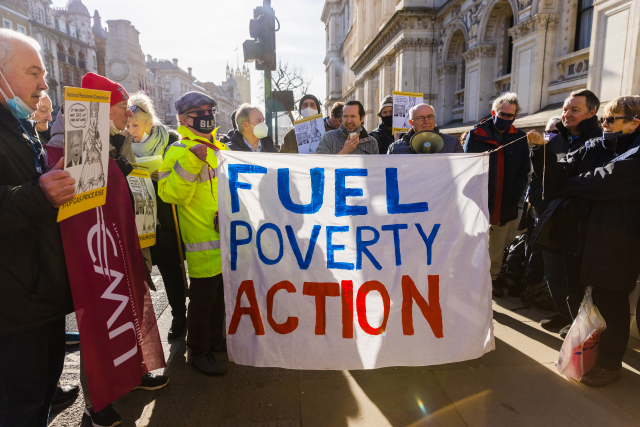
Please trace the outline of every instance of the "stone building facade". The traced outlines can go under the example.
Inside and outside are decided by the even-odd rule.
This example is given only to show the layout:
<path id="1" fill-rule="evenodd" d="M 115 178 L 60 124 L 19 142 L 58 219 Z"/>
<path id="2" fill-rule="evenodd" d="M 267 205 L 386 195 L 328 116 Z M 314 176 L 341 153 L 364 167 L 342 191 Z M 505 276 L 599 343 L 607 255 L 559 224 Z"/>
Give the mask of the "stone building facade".
<path id="1" fill-rule="evenodd" d="M 17 0 L 0 0 L 0 27 L 3 28 L 16 30 L 26 35 L 31 35 L 28 6 L 25 1 Z"/>
<path id="2" fill-rule="evenodd" d="M 326 109 L 335 101 L 357 99 L 363 103 L 367 112 L 366 128 L 373 129 L 380 99 L 395 90 L 423 93 L 424 101 L 436 107 L 437 124 L 456 133 L 490 115 L 492 101 L 502 92 L 517 91 L 523 108 L 519 123 L 533 127 L 542 126 L 551 115 L 556 114 L 566 96 L 573 90 L 587 88 L 595 92 L 603 102 L 624 94 L 640 94 L 640 2 L 629 0 L 326 0 L 321 18 L 326 27 L 326 55 L 325 59 L 327 91 Z"/>
<path id="3" fill-rule="evenodd" d="M 177 127 L 176 112 L 174 104 L 177 99 L 184 93 L 196 90 L 204 92 L 206 90 L 195 84 L 196 79 L 192 74 L 192 69 L 189 67 L 186 71 L 178 66 L 178 59 L 168 60 L 158 60 L 149 56 L 148 55 L 145 67 L 157 76 L 157 85 L 162 84 L 162 99 L 165 105 L 164 116 L 159 116 L 165 125 Z"/>
<path id="4" fill-rule="evenodd" d="M 218 135 L 227 134 L 232 128 L 231 114 L 242 104 L 240 92 L 234 79 L 229 79 L 221 85 L 217 85 L 213 82 L 197 83 L 205 89 L 208 94 L 216 100 L 217 104 L 216 125 L 219 126 Z"/>
<path id="5" fill-rule="evenodd" d="M 81 0 L 69 0 L 65 8 L 53 8 L 51 0 L 24 0 L 23 4 L 28 8 L 31 34 L 40 44 L 42 58 L 48 71 L 47 82 L 50 88 L 48 92 L 54 106 L 60 106 L 63 100 L 65 86 L 81 87 L 81 78 L 88 72 L 97 72 L 98 57 L 96 53 L 94 36 L 92 30 L 91 16 L 88 10 Z"/>
<path id="6" fill-rule="evenodd" d="M 106 48 L 106 62 L 105 67 L 106 77 L 122 85 L 129 93 L 133 93 L 146 90 L 147 68 L 145 58 L 139 40 L 139 31 L 127 20 L 110 20 L 106 22 L 108 26 Z"/>
<path id="7" fill-rule="evenodd" d="M 251 103 L 251 89 L 250 72 L 248 67 L 243 63 L 242 69 L 238 66 L 235 70 L 227 64 L 226 75 L 227 82 L 230 82 L 231 79 L 234 80 L 240 95 L 241 103 Z"/>

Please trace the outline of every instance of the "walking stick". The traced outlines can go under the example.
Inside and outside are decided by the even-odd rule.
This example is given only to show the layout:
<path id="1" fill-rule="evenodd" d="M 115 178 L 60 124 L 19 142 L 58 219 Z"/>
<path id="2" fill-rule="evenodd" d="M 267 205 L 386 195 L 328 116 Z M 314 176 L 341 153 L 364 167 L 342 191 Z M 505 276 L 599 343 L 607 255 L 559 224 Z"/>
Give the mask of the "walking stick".
<path id="1" fill-rule="evenodd" d="M 182 272 L 183 280 L 186 292 L 188 292 L 188 285 L 185 267 L 184 264 L 185 259 L 184 258 L 184 254 L 182 248 L 182 243 L 180 231 L 179 224 L 176 212 L 176 208 L 174 204 L 171 204 L 174 221 L 176 232 L 177 241 L 180 258 L 180 263 Z"/>

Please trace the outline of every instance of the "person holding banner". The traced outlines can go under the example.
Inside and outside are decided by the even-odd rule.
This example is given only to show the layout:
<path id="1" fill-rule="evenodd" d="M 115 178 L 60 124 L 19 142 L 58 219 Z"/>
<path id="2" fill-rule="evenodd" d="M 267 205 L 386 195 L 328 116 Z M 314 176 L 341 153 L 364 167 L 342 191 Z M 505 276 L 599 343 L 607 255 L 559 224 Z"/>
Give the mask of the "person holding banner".
<path id="1" fill-rule="evenodd" d="M 323 135 L 316 150 L 316 154 L 379 154 L 379 148 L 376 140 L 369 136 L 363 125 L 365 117 L 365 111 L 363 105 L 358 101 L 348 101 L 343 108 L 343 121 L 339 129 L 330 131 Z"/>
<path id="2" fill-rule="evenodd" d="M 526 187 L 531 166 L 528 147 L 524 132 L 515 128 L 513 123 L 521 110 L 517 95 L 513 93 L 505 93 L 494 101 L 492 107 L 492 118 L 483 120 L 469 132 L 464 148 L 465 153 L 481 153 L 490 152 L 489 175 L 489 212 L 490 216 L 489 249 L 491 261 L 491 274 L 493 289 L 493 296 L 499 297 L 505 295 L 501 285 L 496 279 L 501 269 L 504 249 L 515 237 L 519 220 L 519 202 Z M 508 150 L 503 148 L 510 143 Z"/>
<path id="3" fill-rule="evenodd" d="M 188 92 L 174 102 L 180 125 L 177 130 L 182 136 L 182 140 L 171 145 L 165 155 L 164 161 L 159 170 L 158 194 L 165 202 L 178 205 L 179 223 L 185 245 L 190 283 L 190 298 L 187 316 L 187 345 L 191 353 L 193 367 L 206 375 L 223 375 L 227 370 L 226 364 L 215 359 L 213 351 L 227 351 L 223 334 L 225 313 L 218 222 L 218 208 L 217 159 L 215 151 L 228 149 L 225 145 L 216 140 L 214 111 L 217 104 L 214 99 L 200 92 Z"/>
<path id="4" fill-rule="evenodd" d="M 622 96 L 611 101 L 605 106 L 602 120 L 603 136 L 586 141 L 582 147 L 558 159 L 552 144 L 535 131 L 528 133 L 529 142 L 534 144 L 531 155 L 535 175 L 544 182 L 543 191 L 554 192 L 558 197 L 545 210 L 534 233 L 540 244 L 560 249 L 565 267 L 568 289 L 568 301 L 571 315 L 575 320 L 587 286 L 592 286 L 593 302 L 606 322 L 606 328 L 600 337 L 598 358 L 593 369 L 582 377 L 581 382 L 589 386 L 603 386 L 621 377 L 622 360 L 627 347 L 630 330 L 630 309 L 629 294 L 634 290 L 640 270 L 638 259 L 640 202 L 640 96 Z"/>
<path id="5" fill-rule="evenodd" d="M 320 113 L 321 103 L 316 96 L 309 94 L 305 94 L 300 100 L 298 110 L 303 118 L 312 117 Z M 280 153 L 299 153 L 297 137 L 294 128 L 292 128 L 284 135 L 283 143 L 280 148 Z M 326 119 L 324 120 L 325 132 L 330 130 L 337 129 L 337 126 L 332 126 Z M 334 110 L 336 108 L 336 104 L 334 104 Z M 334 117 L 334 125 L 336 120 Z M 338 114 L 337 109 L 335 114 Z M 332 111 L 332 118 L 333 116 L 333 109 Z"/>
<path id="6" fill-rule="evenodd" d="M 156 178 L 152 175 L 157 205 L 157 218 L 159 225 L 156 235 L 156 244 L 150 247 L 153 262 L 158 268 L 163 279 L 173 319 L 168 335 L 169 340 L 177 339 L 183 335 L 186 329 L 186 299 L 178 246 L 181 242 L 177 241 L 171 205 L 164 202 L 158 196 L 157 171 Z M 157 116 L 151 99 L 141 91 L 132 95 L 129 100 L 129 107 L 134 115 L 129 119 L 128 128 L 134 140 L 132 147 L 136 157 L 163 156 L 168 146 L 180 140 L 180 134 L 173 130 L 165 128 Z"/>
<path id="7" fill-rule="evenodd" d="M 276 153 L 277 151 L 271 138 L 267 136 L 268 128 L 261 110 L 257 107 L 245 103 L 240 106 L 236 113 L 235 118 L 238 130 L 234 132 L 229 143 L 226 144 L 229 149 L 235 151 L 260 152 L 267 152 Z"/>
<path id="8" fill-rule="evenodd" d="M 62 159 L 48 171 L 41 144 L 28 118 L 35 110 L 48 87 L 45 81 L 46 70 L 39 53 L 41 48 L 35 39 L 9 29 L 0 29 L 0 145 L 0 235 L 4 243 L 0 248 L 0 420 L 3 426 L 27 426 L 44 427 L 48 425 L 49 412 L 63 368 L 65 353 L 65 316 L 74 310 L 60 230 L 57 220 L 58 208 L 73 199 L 76 190 L 75 181 L 68 172 L 62 170 Z"/>
<path id="9" fill-rule="evenodd" d="M 430 131 L 437 132 L 443 138 L 444 142 L 443 148 L 438 153 L 463 153 L 464 150 L 458 139 L 450 135 L 440 133 L 435 121 L 435 113 L 434 108 L 430 105 L 422 103 L 414 106 L 409 110 L 409 122 L 413 128 L 410 131 L 402 135 L 400 139 L 389 146 L 387 154 L 414 154 L 416 153 L 411 144 L 411 139 L 416 133 L 424 131 Z"/>
<path id="10" fill-rule="evenodd" d="M 393 110 L 393 96 L 389 95 L 381 102 L 378 114 L 377 115 L 381 120 L 376 129 L 368 134 L 378 142 L 379 150 L 379 154 L 387 154 L 388 149 L 394 142 L 394 137 L 392 132 Z"/>

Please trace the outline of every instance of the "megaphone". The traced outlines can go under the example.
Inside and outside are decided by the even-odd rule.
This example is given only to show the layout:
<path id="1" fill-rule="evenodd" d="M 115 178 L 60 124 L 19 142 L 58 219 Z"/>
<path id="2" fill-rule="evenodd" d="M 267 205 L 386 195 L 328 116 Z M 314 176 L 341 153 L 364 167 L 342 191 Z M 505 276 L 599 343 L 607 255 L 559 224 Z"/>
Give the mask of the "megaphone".
<path id="1" fill-rule="evenodd" d="M 434 131 L 427 130 L 425 131 L 418 132 L 412 136 L 410 143 L 412 147 L 418 154 L 422 154 L 439 153 L 443 149 L 444 145 L 444 141 L 441 135 Z"/>

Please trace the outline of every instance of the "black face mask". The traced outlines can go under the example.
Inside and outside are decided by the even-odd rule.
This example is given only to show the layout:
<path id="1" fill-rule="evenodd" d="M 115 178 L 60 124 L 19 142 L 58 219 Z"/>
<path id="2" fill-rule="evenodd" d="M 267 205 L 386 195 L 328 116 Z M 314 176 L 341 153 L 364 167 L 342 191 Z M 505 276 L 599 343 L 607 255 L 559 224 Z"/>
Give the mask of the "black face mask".
<path id="1" fill-rule="evenodd" d="M 201 133 L 208 134 L 212 132 L 215 128 L 215 119 L 213 115 L 199 115 L 196 117 L 190 117 L 193 121 L 193 125 L 189 127 Z"/>
<path id="2" fill-rule="evenodd" d="M 389 128 L 393 127 L 392 126 L 392 124 L 393 116 L 391 115 L 387 116 L 385 116 L 381 117 L 381 120 L 384 125 Z"/>

